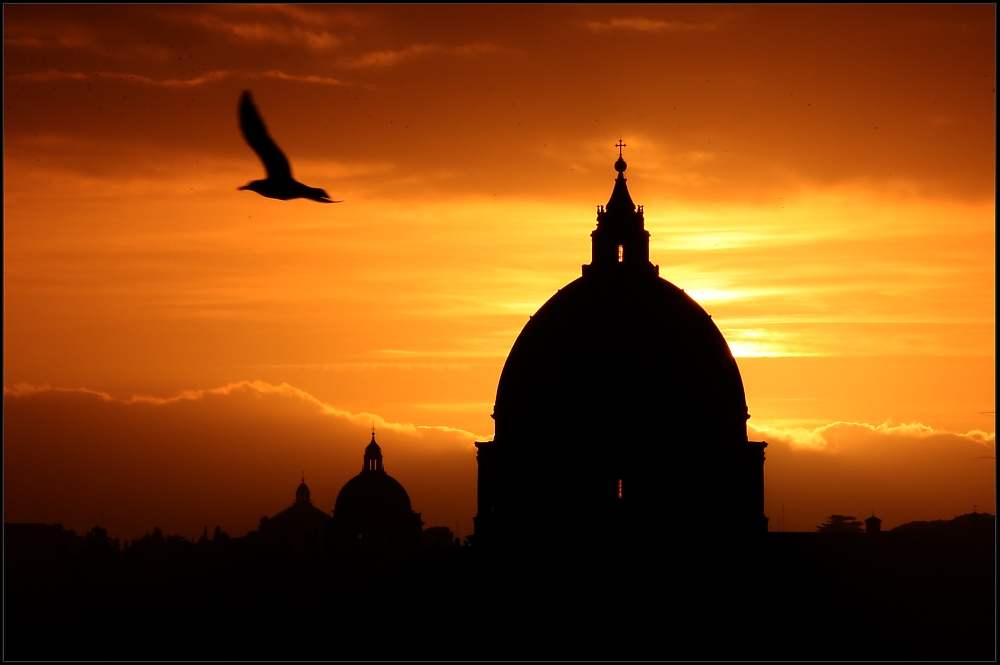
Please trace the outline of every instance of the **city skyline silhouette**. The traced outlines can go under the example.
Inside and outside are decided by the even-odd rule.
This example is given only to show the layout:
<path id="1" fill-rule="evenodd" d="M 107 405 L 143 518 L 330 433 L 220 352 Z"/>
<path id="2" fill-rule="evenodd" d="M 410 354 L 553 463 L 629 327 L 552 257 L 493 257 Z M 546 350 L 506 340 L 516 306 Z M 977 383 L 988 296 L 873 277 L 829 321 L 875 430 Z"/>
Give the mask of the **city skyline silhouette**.
<path id="1" fill-rule="evenodd" d="M 66 21 L 93 28 L 92 36 L 61 37 L 61 18 L 26 6 L 9 10 L 7 105 L 5 401 L 50 411 L 30 436 L 53 449 L 18 452 L 17 416 L 8 427 L 9 450 L 26 470 L 8 481 L 7 510 L 16 521 L 61 521 L 83 533 L 101 519 L 121 537 L 138 537 L 155 523 L 197 539 L 206 520 L 245 534 L 284 497 L 285 479 L 336 460 L 337 470 L 311 489 L 329 507 L 347 476 L 352 436 L 335 434 L 376 424 L 408 449 L 427 446 L 449 459 L 451 482 L 427 482 L 405 453 L 394 472 L 433 523 L 473 532 L 475 483 L 451 492 L 471 468 L 448 451 L 492 438 L 496 384 L 518 330 L 587 261 L 594 206 L 606 203 L 616 142 L 626 138 L 632 196 L 645 205 L 651 261 L 713 317 L 737 361 L 751 409 L 749 439 L 769 442 L 766 514 L 785 506 L 787 529 L 809 530 L 831 513 L 864 514 L 875 504 L 891 526 L 916 519 L 947 519 L 995 501 L 990 463 L 995 449 L 993 158 L 993 45 L 988 8 L 766 9 L 720 14 L 709 8 L 654 8 L 632 15 L 609 8 L 366 9 L 364 28 L 337 9 L 129 10 L 111 20 L 97 8 L 65 9 Z M 234 122 L 234 106 L 248 88 L 302 182 L 326 187 L 345 202 L 333 207 L 269 199 L 234 190 L 260 168 Z M 279 432 L 282 417 L 303 446 L 276 467 L 262 440 L 240 468 L 223 462 L 266 428 Z M 183 482 L 169 456 L 192 463 L 227 491 L 198 490 L 195 502 L 173 495 Z M 250 418 L 256 393 L 274 398 L 276 421 L 237 435 Z M 131 440 L 167 458 L 163 465 L 111 451 Z M 886 492 L 868 479 L 913 462 L 917 468 Z M 168 410 L 181 446 L 150 431 Z M 123 441 L 102 440 L 92 420 L 116 420 Z M 505 21 L 516 14 L 532 29 L 510 31 Z M 240 516 L 227 507 L 235 496 L 252 509 Z M 236 418 L 216 435 L 199 423 L 222 421 Z M 112 458 L 119 472 L 101 479 Z M 807 46 L 790 36 L 817 35 Z"/>
<path id="2" fill-rule="evenodd" d="M 863 626 L 870 657 L 913 655 L 918 634 L 937 657 L 984 655 L 995 489 L 995 9 L 989 6 L 643 7 L 24 7 L 5 7 L 5 529 L 17 645 L 47 644 L 77 616 L 76 644 L 105 621 L 131 632 L 124 654 L 175 657 L 224 644 L 208 625 L 246 645 L 274 624 L 259 653 L 282 658 L 279 635 L 328 624 L 346 636 L 386 609 L 399 644 L 343 657 L 565 657 L 622 657 L 619 635 L 638 629 L 646 636 L 632 654 L 672 658 L 864 657 L 840 643 L 812 652 L 824 627 Z M 747 617 L 739 637 L 698 654 L 694 640 L 714 611 L 712 597 Z M 419 637 L 434 632 L 436 615 L 460 627 L 456 653 Z M 687 646 L 672 653 L 653 637 L 657 620 L 680 612 L 667 641 Z M 643 613 L 645 587 L 682 607 Z M 402 606 L 416 598 L 427 605 L 417 620 Z M 955 647 L 964 624 L 979 637 Z M 304 654 L 330 654 L 312 637 Z M 159 609 L 153 597 L 179 592 Z"/>

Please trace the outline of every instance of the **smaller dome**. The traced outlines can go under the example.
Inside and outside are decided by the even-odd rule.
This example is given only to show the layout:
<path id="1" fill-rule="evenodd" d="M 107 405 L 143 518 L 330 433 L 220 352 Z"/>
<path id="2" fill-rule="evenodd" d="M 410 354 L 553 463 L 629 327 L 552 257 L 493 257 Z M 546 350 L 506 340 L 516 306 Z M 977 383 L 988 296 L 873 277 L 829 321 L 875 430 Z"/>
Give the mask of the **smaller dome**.
<path id="1" fill-rule="evenodd" d="M 409 548 L 419 546 L 422 523 L 419 513 L 413 512 L 409 496 L 401 484 L 386 473 L 382 465 L 382 451 L 375 441 L 373 431 L 372 440 L 365 450 L 365 461 L 362 471 L 344 485 L 337 497 L 334 509 L 333 535 L 338 548 L 362 546 L 367 547 Z"/>
<path id="2" fill-rule="evenodd" d="M 406 491 L 400 483 L 383 471 L 373 471 L 362 473 L 348 481 L 343 487 L 336 500 L 334 513 L 337 518 L 362 514 L 367 516 L 388 517 L 408 515 L 412 512 L 410 499 Z"/>
<path id="3" fill-rule="evenodd" d="M 374 429 L 371 441 L 366 448 L 362 472 L 347 482 L 341 490 L 336 500 L 334 514 L 339 518 L 389 519 L 413 513 L 409 497 L 401 484 L 386 473 L 382 464 L 383 457 L 380 446 L 376 443 Z"/>

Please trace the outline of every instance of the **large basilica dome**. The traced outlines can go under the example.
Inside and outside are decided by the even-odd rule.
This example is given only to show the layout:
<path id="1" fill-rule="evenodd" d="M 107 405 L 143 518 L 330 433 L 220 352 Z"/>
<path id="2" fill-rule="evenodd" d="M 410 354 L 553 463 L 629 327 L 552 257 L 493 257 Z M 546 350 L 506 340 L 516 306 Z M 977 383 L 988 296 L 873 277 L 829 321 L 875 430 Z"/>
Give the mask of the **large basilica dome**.
<path id="1" fill-rule="evenodd" d="M 649 259 L 649 234 L 644 228 L 643 207 L 635 207 L 626 185 L 624 159 L 614 164 L 618 174 L 608 205 L 598 207 L 597 227 L 592 234 L 592 263 L 583 267 L 583 276 L 558 291 L 527 323 L 512 347 L 500 378 L 494 412 L 496 431 L 494 441 L 479 444 L 480 502 L 475 534 L 480 542 L 509 540 L 512 533 L 544 532 L 560 539 L 591 531 L 598 524 L 668 534 L 680 515 L 708 511 L 728 530 L 755 531 L 767 529 L 763 511 L 763 443 L 747 442 L 747 407 L 741 376 L 726 341 L 708 314 L 680 288 L 661 278 Z"/>
<path id="2" fill-rule="evenodd" d="M 705 432 L 703 419 L 711 420 L 712 428 L 728 435 L 745 436 L 747 408 L 739 370 L 726 342 L 708 314 L 682 290 L 661 278 L 626 273 L 601 280 L 581 277 L 560 290 L 531 318 L 517 339 L 507 359 L 499 382 L 494 416 L 499 437 L 508 429 L 543 429 L 555 414 L 579 410 L 589 415 L 583 420 L 559 424 L 562 430 L 592 431 L 597 422 L 618 431 L 631 430 L 653 415 L 676 429 L 689 427 Z M 653 440 L 665 440 L 665 427 L 655 423 L 661 434 Z"/>

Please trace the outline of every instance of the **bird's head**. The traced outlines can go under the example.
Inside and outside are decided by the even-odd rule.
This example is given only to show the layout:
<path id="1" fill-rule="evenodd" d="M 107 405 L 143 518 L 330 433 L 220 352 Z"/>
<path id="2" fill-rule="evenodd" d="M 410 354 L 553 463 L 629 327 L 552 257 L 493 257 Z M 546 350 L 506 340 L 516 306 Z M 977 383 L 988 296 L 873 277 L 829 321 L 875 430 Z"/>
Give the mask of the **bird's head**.
<path id="1" fill-rule="evenodd" d="M 238 188 L 238 191 L 242 191 L 247 190 L 256 192 L 261 193 L 261 180 L 256 180 L 250 182 L 247 184 Z"/>

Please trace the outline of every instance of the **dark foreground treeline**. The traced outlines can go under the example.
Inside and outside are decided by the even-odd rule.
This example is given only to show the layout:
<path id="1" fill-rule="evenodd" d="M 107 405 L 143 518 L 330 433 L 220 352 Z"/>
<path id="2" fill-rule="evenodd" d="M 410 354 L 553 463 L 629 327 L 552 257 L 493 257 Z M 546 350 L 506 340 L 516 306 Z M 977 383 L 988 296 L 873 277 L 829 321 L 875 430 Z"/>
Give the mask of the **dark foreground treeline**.
<path id="1" fill-rule="evenodd" d="M 279 660 L 432 659 L 668 659 L 890 659 L 993 660 L 995 639 L 994 528 L 866 534 L 773 533 L 754 539 L 676 537 L 650 551 L 642 540 L 581 544 L 571 548 L 521 547 L 503 553 L 474 547 L 426 547 L 406 555 L 330 555 L 320 550 L 298 550 L 245 539 L 204 539 L 199 543 L 160 537 L 122 551 L 95 536 L 49 555 L 12 550 L 10 525 L 5 525 L 4 657 L 17 660 L 275 659 Z"/>

